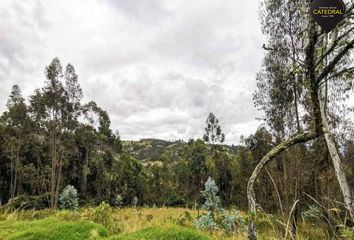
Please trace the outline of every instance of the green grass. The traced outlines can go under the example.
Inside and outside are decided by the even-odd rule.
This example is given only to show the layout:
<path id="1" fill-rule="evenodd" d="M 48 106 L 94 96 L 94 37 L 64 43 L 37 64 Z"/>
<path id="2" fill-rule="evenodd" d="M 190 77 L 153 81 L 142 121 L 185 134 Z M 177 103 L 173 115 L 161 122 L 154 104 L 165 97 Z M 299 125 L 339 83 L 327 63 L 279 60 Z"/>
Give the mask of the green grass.
<path id="1" fill-rule="evenodd" d="M 226 234 L 222 230 L 217 230 L 210 232 L 195 229 L 194 220 L 198 214 L 196 210 L 181 208 L 134 208 L 112 209 L 110 212 L 104 209 L 98 214 L 97 210 L 101 208 L 88 208 L 79 209 L 76 213 L 60 210 L 43 210 L 39 211 L 31 210 L 0 214 L 0 240 L 115 240 L 247 240 L 247 235 L 246 228 L 232 235 Z M 338 239 L 326 230 L 326 227 L 316 222 L 299 222 L 297 240 L 323 240 Z M 284 231 L 279 223 L 277 223 L 277 218 L 271 219 L 260 217 L 256 222 L 259 238 L 263 240 L 274 240 L 282 238 Z M 344 239 L 353 239 L 353 231 L 348 229 L 343 236 L 350 236 Z"/>
<path id="2" fill-rule="evenodd" d="M 92 223 L 83 221 L 74 222 L 66 221 L 61 221 L 54 218 L 44 218 L 46 219 L 31 221 L 14 221 L 12 220 L 0 221 L 0 240 L 78 240 L 89 239 L 95 237 L 104 237 L 108 235 L 107 230 L 103 227 L 97 224 Z"/>
<path id="3" fill-rule="evenodd" d="M 197 230 L 187 229 L 189 228 L 175 227 L 166 228 L 156 227 L 153 227 L 145 229 L 132 233 L 124 234 L 117 237 L 113 237 L 109 239 L 112 240 L 210 240 L 211 238 L 201 233 L 200 234 Z"/>
<path id="4" fill-rule="evenodd" d="M 197 231 L 192 229 L 175 226 L 165 228 L 159 227 L 152 227 L 140 230 L 135 232 L 112 236 L 108 238 L 108 233 L 106 229 L 98 224 L 82 221 L 75 222 L 69 221 L 63 221 L 52 217 L 39 220 L 28 221 L 24 220 L 19 221 L 11 220 L 0 221 L 0 240 L 76 240 L 93 239 L 126 240 L 211 240 L 211 238 Z"/>

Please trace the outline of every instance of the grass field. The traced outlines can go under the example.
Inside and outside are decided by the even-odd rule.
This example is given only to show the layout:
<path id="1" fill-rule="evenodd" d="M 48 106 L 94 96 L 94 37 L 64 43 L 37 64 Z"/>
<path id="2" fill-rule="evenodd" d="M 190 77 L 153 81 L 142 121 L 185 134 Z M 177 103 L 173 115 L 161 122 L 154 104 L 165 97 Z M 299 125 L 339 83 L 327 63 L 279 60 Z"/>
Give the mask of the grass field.
<path id="1" fill-rule="evenodd" d="M 97 207 L 95 208 L 82 208 L 77 213 L 72 213 L 65 211 L 55 211 L 51 210 L 35 211 L 30 210 L 4 214 L 0 215 L 0 240 L 78 240 L 85 239 L 130 240 L 215 240 L 219 239 L 232 240 L 241 240 L 246 239 L 246 229 L 241 229 L 236 233 L 232 234 L 226 234 L 220 230 L 216 230 L 211 232 L 198 230 L 194 225 L 194 220 L 197 215 L 197 211 L 183 208 L 146 208 L 136 209 L 132 208 L 114 209 L 107 207 Z M 304 240 L 327 239 L 334 239 L 327 234 L 323 229 L 310 225 L 299 225 L 298 239 Z M 279 239 L 280 236 L 266 219 L 258 222 L 259 238 L 268 240 Z"/>

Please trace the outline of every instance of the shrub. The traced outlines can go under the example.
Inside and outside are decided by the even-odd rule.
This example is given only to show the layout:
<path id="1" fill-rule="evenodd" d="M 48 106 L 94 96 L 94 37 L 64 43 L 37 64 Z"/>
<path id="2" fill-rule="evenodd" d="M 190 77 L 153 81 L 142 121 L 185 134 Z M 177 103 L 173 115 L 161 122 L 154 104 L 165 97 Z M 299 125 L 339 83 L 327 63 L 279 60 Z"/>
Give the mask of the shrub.
<path id="1" fill-rule="evenodd" d="M 119 194 L 118 193 L 112 201 L 113 206 L 117 207 L 118 208 L 122 207 L 123 203 L 123 197 Z"/>
<path id="2" fill-rule="evenodd" d="M 245 219 L 241 216 L 237 210 L 232 210 L 231 212 L 227 212 L 225 211 L 223 215 L 222 226 L 225 232 L 230 233 L 239 232 L 243 230 L 244 230 L 245 226 L 246 226 Z"/>
<path id="3" fill-rule="evenodd" d="M 114 233 L 118 233 L 122 231 L 122 226 L 114 221 L 113 215 L 113 211 L 109 204 L 102 202 L 99 206 L 93 209 L 93 211 L 88 212 L 87 210 L 85 213 L 85 218 L 94 222 L 102 225 L 107 228 L 110 232 Z"/>
<path id="4" fill-rule="evenodd" d="M 196 223 L 195 223 L 197 228 L 202 229 L 212 230 L 217 228 L 217 225 L 211 212 L 208 212 L 197 219 Z"/>
<path id="5" fill-rule="evenodd" d="M 91 220 L 96 223 L 101 224 L 104 226 L 108 226 L 113 220 L 112 209 L 108 203 L 102 202 L 98 207 L 94 208 L 92 218 Z"/>
<path id="6" fill-rule="evenodd" d="M 77 191 L 74 186 L 69 185 L 67 186 L 66 186 L 60 195 L 59 202 L 60 200 L 61 208 L 64 209 L 69 210 L 73 212 L 77 210 L 78 206 L 78 200 Z"/>
<path id="7" fill-rule="evenodd" d="M 34 209 L 39 210 L 47 208 L 49 205 L 49 194 L 42 194 L 44 195 L 34 196 L 20 195 L 16 197 L 9 199 L 8 203 L 5 205 L 4 209 L 12 211 L 14 210 L 23 209 Z"/>
<path id="8" fill-rule="evenodd" d="M 321 217 L 322 213 L 320 208 L 314 205 L 310 205 L 308 209 L 309 210 L 307 210 L 303 212 L 303 216 L 309 219 L 319 219 Z"/>
<path id="9" fill-rule="evenodd" d="M 138 199 L 137 196 L 134 196 L 133 200 L 132 201 L 132 205 L 135 209 L 136 208 L 138 203 Z"/>
<path id="10" fill-rule="evenodd" d="M 214 180 L 210 177 L 209 177 L 205 184 L 205 188 L 202 192 L 203 197 L 206 199 L 203 205 L 203 209 L 207 210 L 208 211 L 213 212 L 219 209 L 220 207 L 220 200 L 218 196 L 217 197 L 218 189 L 218 188 Z"/>
<path id="11" fill-rule="evenodd" d="M 171 219 L 173 220 L 175 224 L 185 227 L 189 227 L 193 220 L 193 218 L 191 214 L 187 211 L 186 210 L 183 214 L 179 214 L 181 215 L 177 218 L 175 219 Z"/>
<path id="12" fill-rule="evenodd" d="M 202 192 L 202 194 L 205 199 L 205 201 L 203 205 L 203 209 L 207 210 L 208 212 L 200 217 L 196 220 L 195 224 L 197 228 L 210 230 L 217 229 L 221 229 L 228 233 L 233 233 L 237 231 L 240 232 L 244 230 L 245 224 L 245 218 L 241 217 L 238 211 L 234 210 L 230 212 L 226 211 L 221 208 L 220 201 L 219 197 L 217 195 L 218 191 L 218 187 L 217 187 L 215 182 L 210 176 L 205 184 L 205 188 Z"/>
<path id="13" fill-rule="evenodd" d="M 198 228 L 211 230 L 217 228 L 217 224 L 215 220 L 214 212 L 219 210 L 220 204 L 220 200 L 218 196 L 217 197 L 218 188 L 216 185 L 214 180 L 210 177 L 209 177 L 205 184 L 205 188 L 202 192 L 202 194 L 205 199 L 205 201 L 202 208 L 208 211 L 206 214 L 204 214 L 197 219 L 195 223 L 197 227 Z"/>

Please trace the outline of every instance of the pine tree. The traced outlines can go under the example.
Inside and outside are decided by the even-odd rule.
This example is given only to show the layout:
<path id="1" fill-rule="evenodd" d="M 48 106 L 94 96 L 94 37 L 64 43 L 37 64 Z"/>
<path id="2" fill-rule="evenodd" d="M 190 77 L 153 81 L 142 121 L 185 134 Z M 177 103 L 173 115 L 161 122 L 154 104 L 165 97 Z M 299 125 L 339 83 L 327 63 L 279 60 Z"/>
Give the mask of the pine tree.
<path id="1" fill-rule="evenodd" d="M 59 202 L 60 200 L 61 208 L 64 209 L 69 210 L 74 212 L 75 211 L 77 210 L 78 206 L 78 198 L 77 191 L 74 186 L 70 185 L 67 185 L 64 189 L 60 195 Z"/>

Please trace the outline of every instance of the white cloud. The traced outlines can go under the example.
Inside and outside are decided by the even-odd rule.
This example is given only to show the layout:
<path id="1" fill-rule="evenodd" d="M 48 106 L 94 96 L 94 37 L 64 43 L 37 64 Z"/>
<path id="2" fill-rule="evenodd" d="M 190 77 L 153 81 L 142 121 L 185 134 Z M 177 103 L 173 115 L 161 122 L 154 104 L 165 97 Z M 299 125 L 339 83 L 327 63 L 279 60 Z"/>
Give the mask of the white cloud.
<path id="1" fill-rule="evenodd" d="M 252 101 L 252 93 L 255 88 L 255 74 L 259 70 L 263 53 L 261 47 L 263 41 L 257 16 L 258 8 L 256 1 L 219 1 L 215 0 L 201 1 L 193 1 L 180 0 L 176 1 L 138 0 L 123 1 L 103 0 L 48 1 L 40 0 L 27 2 L 8 0 L 2 0 L 0 4 L 0 63 L 0 110 L 3 110 L 11 85 L 18 83 L 27 96 L 44 82 L 43 70 L 54 57 L 59 57 L 65 65 L 68 61 L 75 66 L 87 101 L 92 99 L 109 112 L 112 120 L 112 127 L 119 130 L 124 139 L 138 139 L 144 137 L 154 137 L 168 139 L 185 139 L 199 137 L 203 134 L 205 119 L 210 111 L 214 112 L 219 119 L 225 132 L 228 143 L 237 143 L 241 134 L 251 134 L 259 123 L 254 120 L 257 114 Z"/>

